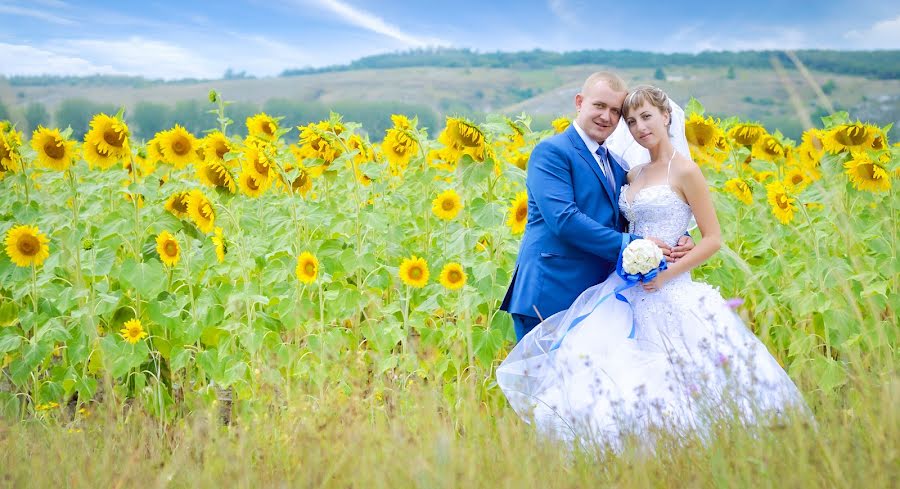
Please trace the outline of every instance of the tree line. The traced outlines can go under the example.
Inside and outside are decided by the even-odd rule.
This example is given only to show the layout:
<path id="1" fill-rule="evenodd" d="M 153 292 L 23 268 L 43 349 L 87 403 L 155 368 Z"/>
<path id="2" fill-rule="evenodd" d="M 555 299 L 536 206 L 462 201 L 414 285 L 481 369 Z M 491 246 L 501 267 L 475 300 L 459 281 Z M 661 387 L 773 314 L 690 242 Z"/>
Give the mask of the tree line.
<path id="1" fill-rule="evenodd" d="M 283 99 L 271 99 L 261 105 L 245 102 L 230 103 L 226 108 L 226 115 L 235 122 L 228 129 L 228 134 L 247 135 L 246 118 L 263 111 L 275 117 L 283 116 L 279 123 L 281 127 L 294 127 L 327 119 L 332 111 L 341 114 L 344 121 L 360 123 L 373 140 L 380 140 L 387 129 L 393 126 L 390 115 L 397 113 L 419 118 L 419 127 L 428 127 L 433 134 L 444 125 L 440 115 L 428 106 L 401 102 L 338 101 L 327 105 L 319 102 L 306 102 Z M 126 109 L 125 117 L 133 136 L 139 140 L 148 140 L 157 133 L 179 124 L 198 136 L 202 136 L 204 132 L 218 127 L 216 116 L 209 111 L 214 107 L 205 100 L 187 100 L 177 102 L 173 105 L 144 101 Z M 23 122 L 19 127 L 27 137 L 39 124 L 46 127 L 73 128 L 72 137 L 82 139 L 88 130 L 91 118 L 98 113 L 115 114 L 120 108 L 112 104 L 97 102 L 81 98 L 63 100 L 52 115 L 42 103 L 31 103 L 24 107 Z M 0 120 L 13 119 L 12 115 L 6 106 L 0 102 Z"/>

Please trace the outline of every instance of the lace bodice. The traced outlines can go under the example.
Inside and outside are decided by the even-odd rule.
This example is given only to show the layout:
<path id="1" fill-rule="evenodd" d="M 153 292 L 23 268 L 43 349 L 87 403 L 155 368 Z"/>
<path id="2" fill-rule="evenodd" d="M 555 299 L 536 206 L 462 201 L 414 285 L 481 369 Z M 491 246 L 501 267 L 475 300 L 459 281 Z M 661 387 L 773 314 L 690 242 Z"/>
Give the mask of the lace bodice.
<path id="1" fill-rule="evenodd" d="M 657 237 L 673 247 L 689 227 L 692 215 L 690 206 L 680 198 L 668 184 L 654 185 L 643 188 L 634 196 L 632 202 L 628 202 L 628 183 L 621 188 L 619 203 L 619 207 L 623 215 L 629 222 L 629 232 L 646 237 Z"/>

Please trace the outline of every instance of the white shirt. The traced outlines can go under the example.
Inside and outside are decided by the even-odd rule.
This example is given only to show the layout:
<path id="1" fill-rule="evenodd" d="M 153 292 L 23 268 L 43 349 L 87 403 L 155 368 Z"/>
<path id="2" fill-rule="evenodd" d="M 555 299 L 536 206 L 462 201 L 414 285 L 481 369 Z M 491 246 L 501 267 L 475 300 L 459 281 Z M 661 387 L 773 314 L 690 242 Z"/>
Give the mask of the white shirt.
<path id="1" fill-rule="evenodd" d="M 597 142 L 587 135 L 580 127 L 576 121 L 573 121 L 573 125 L 576 131 L 579 135 L 594 158 L 607 180 L 611 182 L 615 182 L 614 177 L 608 174 L 606 165 L 601 162 L 600 157 L 597 153 L 597 151 L 601 144 Z M 607 156 L 608 164 L 612 165 L 610 156 Z M 608 149 L 604 144 L 604 147 L 607 151 L 607 155 L 609 155 Z M 611 172 L 611 165 L 609 168 Z M 615 186 L 614 183 L 611 185 Z"/>

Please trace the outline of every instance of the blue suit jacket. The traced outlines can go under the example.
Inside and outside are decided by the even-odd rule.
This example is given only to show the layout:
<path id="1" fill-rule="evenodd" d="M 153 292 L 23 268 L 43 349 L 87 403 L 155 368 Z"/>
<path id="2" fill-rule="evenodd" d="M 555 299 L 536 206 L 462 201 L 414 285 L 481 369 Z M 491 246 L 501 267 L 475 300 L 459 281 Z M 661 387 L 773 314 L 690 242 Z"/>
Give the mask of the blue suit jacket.
<path id="1" fill-rule="evenodd" d="M 515 314 L 546 318 L 570 306 L 579 295 L 588 288 L 603 281 L 614 270 L 621 247 L 637 237 L 624 232 L 628 223 L 618 210 L 619 190 L 626 181 L 626 170 L 610 153 L 610 162 L 616 181 L 615 188 L 611 188 L 600 167 L 572 125 L 565 132 L 544 140 L 535 147 L 530 157 L 527 170 L 528 220 L 510 285 L 500 309 Z"/>

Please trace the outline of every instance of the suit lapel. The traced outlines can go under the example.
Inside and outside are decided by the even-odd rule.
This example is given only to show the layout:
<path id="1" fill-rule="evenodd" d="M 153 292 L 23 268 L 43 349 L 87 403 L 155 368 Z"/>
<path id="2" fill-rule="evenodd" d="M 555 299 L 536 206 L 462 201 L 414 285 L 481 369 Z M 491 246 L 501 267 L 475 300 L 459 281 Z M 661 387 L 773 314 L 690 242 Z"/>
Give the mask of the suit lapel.
<path id="1" fill-rule="evenodd" d="M 617 207 L 617 202 L 615 199 L 615 191 L 610 187 L 610 183 L 603 173 L 597 161 L 588 149 L 573 125 L 570 125 L 567 131 L 570 140 L 577 152 L 598 178 L 612 204 Z M 613 166 L 612 161 L 610 161 L 610 168 Z"/>

